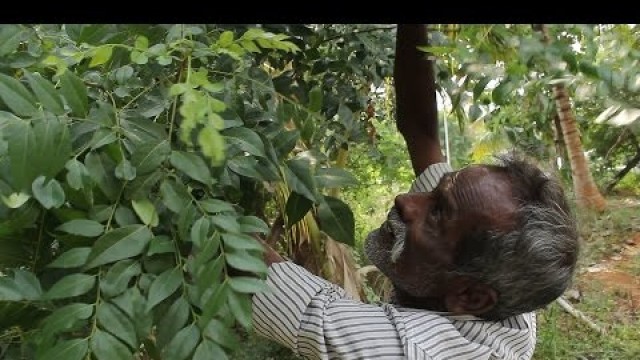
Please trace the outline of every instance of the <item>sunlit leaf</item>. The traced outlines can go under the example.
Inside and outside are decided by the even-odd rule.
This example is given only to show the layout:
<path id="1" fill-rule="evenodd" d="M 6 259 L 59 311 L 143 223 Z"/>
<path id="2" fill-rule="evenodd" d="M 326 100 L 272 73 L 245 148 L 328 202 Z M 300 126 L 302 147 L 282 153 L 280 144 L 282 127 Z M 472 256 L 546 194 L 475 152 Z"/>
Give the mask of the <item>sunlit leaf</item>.
<path id="1" fill-rule="evenodd" d="M 142 199 L 138 200 L 132 200 L 131 204 L 134 210 L 143 223 L 152 227 L 158 226 L 159 222 L 159 217 L 156 209 L 153 203 L 147 199 Z"/>

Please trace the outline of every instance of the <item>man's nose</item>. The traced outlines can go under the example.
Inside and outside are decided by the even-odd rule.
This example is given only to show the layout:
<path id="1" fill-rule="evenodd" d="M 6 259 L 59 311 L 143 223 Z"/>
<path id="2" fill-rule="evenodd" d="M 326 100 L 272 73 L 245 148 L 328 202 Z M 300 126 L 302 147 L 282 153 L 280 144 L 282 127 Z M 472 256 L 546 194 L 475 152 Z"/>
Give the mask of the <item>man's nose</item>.
<path id="1" fill-rule="evenodd" d="M 409 223 L 423 217 L 426 210 L 427 204 L 429 197 L 426 193 L 407 193 L 403 194 L 397 195 L 394 202 L 402 219 L 405 223 Z"/>

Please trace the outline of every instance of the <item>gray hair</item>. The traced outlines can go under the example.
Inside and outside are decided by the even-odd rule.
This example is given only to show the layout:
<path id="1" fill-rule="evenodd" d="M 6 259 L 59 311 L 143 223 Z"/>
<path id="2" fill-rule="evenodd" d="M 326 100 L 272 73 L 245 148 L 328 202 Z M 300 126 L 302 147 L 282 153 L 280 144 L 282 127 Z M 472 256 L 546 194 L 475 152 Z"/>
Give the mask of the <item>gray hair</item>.
<path id="1" fill-rule="evenodd" d="M 463 239 L 458 251 L 455 274 L 470 276 L 492 287 L 499 294 L 497 303 L 492 310 L 481 317 L 491 320 L 501 320 L 510 316 L 542 308 L 560 296 L 571 283 L 579 252 L 579 239 L 575 218 L 569 206 L 562 187 L 558 180 L 546 175 L 537 167 L 515 154 L 498 157 L 502 164 L 491 167 L 499 171 L 504 171 L 510 178 L 515 196 L 519 203 L 519 208 L 515 215 L 516 227 L 507 233 L 489 232 L 477 233 Z"/>

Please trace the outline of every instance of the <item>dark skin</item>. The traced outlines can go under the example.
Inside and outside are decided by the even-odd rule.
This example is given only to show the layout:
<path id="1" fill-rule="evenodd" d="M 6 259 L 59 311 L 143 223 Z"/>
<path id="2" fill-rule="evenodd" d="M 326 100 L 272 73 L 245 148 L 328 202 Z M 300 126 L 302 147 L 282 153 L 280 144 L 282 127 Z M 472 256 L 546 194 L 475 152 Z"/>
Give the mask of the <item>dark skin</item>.
<path id="1" fill-rule="evenodd" d="M 511 216 L 517 205 L 513 197 L 511 185 L 507 175 L 490 166 L 474 165 L 444 176 L 432 193 L 410 193 L 398 195 L 388 221 L 394 223 L 394 227 L 383 225 L 368 236 L 365 246 L 367 256 L 394 284 L 394 303 L 404 306 L 461 314 L 480 315 L 488 311 L 496 304 L 499 294 L 489 286 L 469 277 L 446 274 L 452 269 L 458 247 L 464 237 L 479 231 L 494 230 L 508 230 L 514 225 Z M 396 54 L 394 70 L 394 84 L 396 92 L 397 125 L 406 142 L 414 173 L 419 176 L 428 166 L 443 161 L 438 132 L 437 107 L 435 93 L 435 80 L 432 61 L 415 47 L 428 44 L 425 25 L 417 24 L 399 24 L 397 31 Z M 274 262 L 285 261 L 274 250 L 267 246 L 265 257 L 268 265 Z M 404 248 L 395 262 L 391 260 L 391 250 L 400 240 L 404 240 Z"/>

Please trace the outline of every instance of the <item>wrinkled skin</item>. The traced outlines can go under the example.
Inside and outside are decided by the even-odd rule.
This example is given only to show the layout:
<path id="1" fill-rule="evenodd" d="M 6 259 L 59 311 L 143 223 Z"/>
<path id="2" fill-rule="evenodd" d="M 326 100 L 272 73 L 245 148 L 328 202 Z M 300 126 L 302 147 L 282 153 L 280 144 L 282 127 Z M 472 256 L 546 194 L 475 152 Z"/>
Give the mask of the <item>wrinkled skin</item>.
<path id="1" fill-rule="evenodd" d="M 385 223 L 378 229 L 371 232 L 365 241 L 365 251 L 368 258 L 392 281 L 396 293 L 406 294 L 413 298 L 441 299 L 457 285 L 446 272 L 452 270 L 458 245 L 463 237 L 477 231 L 488 230 L 509 230 L 513 225 L 513 213 L 516 209 L 517 203 L 513 198 L 511 185 L 507 176 L 495 167 L 479 165 L 467 167 L 459 171 L 446 174 L 432 193 L 410 193 L 398 195 Z"/>

